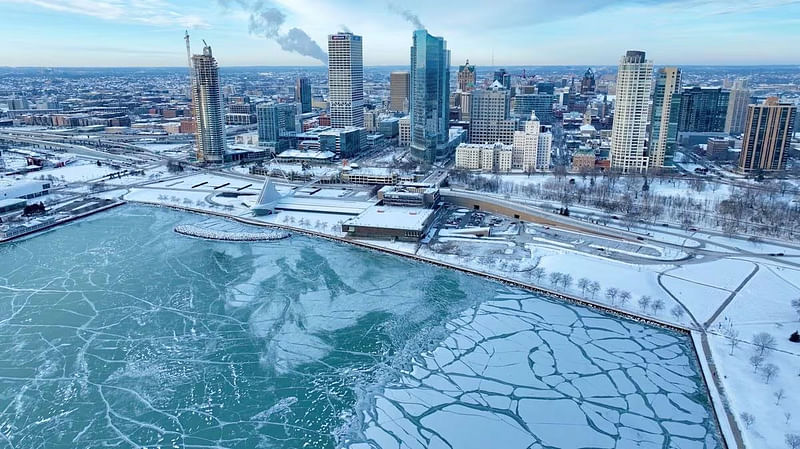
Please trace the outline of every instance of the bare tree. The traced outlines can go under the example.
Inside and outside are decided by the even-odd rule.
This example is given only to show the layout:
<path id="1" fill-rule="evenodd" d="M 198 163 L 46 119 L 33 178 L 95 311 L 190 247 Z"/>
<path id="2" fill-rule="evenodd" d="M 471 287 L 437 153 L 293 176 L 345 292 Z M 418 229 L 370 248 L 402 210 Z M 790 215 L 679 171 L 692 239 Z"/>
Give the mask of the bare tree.
<path id="1" fill-rule="evenodd" d="M 745 427 L 749 429 L 755 421 L 755 417 L 751 414 L 746 412 L 742 412 L 739 416 L 742 422 L 745 426 Z"/>
<path id="2" fill-rule="evenodd" d="M 536 279 L 536 283 L 541 283 L 541 279 L 544 277 L 545 273 L 545 269 L 541 267 L 536 267 L 531 270 L 531 277 Z"/>
<path id="3" fill-rule="evenodd" d="M 774 397 L 776 398 L 776 402 L 775 404 L 776 406 L 780 404 L 781 400 L 785 397 L 785 392 L 783 388 L 780 389 L 774 393 Z"/>
<path id="4" fill-rule="evenodd" d="M 642 312 L 645 312 L 649 306 L 651 302 L 651 297 L 646 295 L 644 295 L 638 300 L 638 304 Z"/>
<path id="5" fill-rule="evenodd" d="M 614 305 L 619 292 L 617 288 L 613 287 L 611 287 L 606 289 L 605 294 L 606 298 L 609 300 L 612 305 Z"/>
<path id="6" fill-rule="evenodd" d="M 749 362 L 750 362 L 754 369 L 754 372 L 757 372 L 758 368 L 763 364 L 764 360 L 764 356 L 757 353 L 755 353 L 749 358 Z"/>
<path id="7" fill-rule="evenodd" d="M 730 351 L 730 355 L 733 355 L 734 349 L 738 346 L 739 342 L 738 338 L 739 336 L 739 331 L 735 329 L 731 328 L 726 331 L 726 337 L 729 338 Z"/>
<path id="8" fill-rule="evenodd" d="M 796 434 L 786 434 L 785 436 L 785 440 L 786 444 L 789 449 L 800 449 L 800 435 Z"/>
<path id="9" fill-rule="evenodd" d="M 784 413 L 785 420 L 785 424 L 787 424 L 788 425 L 790 420 L 791 420 L 792 415 L 790 411 L 789 413 L 788 411 Z"/>
<path id="10" fill-rule="evenodd" d="M 778 375 L 779 369 L 775 364 L 770 363 L 765 365 L 764 365 L 761 371 L 762 376 L 764 379 L 765 383 L 769 384 L 772 379 Z"/>
<path id="11" fill-rule="evenodd" d="M 573 281 L 573 277 L 569 274 L 563 274 L 561 278 L 561 282 L 563 287 L 565 291 L 569 289 L 572 285 Z"/>
<path id="12" fill-rule="evenodd" d="M 583 296 L 585 296 L 586 291 L 591 283 L 592 282 L 588 279 L 584 277 L 583 277 L 578 280 L 577 285 L 581 290 L 582 297 Z"/>
<path id="13" fill-rule="evenodd" d="M 760 332 L 762 333 L 755 334 L 753 338 L 753 343 L 760 356 L 765 357 L 771 350 L 775 349 L 776 341 L 775 337 L 770 334 L 765 332 Z"/>
<path id="14" fill-rule="evenodd" d="M 632 296 L 630 292 L 626 290 L 624 290 L 619 292 L 619 301 L 620 307 L 625 307 L 628 302 L 630 301 L 631 297 Z"/>
<path id="15" fill-rule="evenodd" d="M 683 308 L 680 304 L 676 304 L 671 310 L 671 313 L 675 320 L 680 321 L 682 318 L 685 312 Z"/>
<path id="16" fill-rule="evenodd" d="M 551 286 L 557 286 L 560 282 L 562 277 L 562 273 L 558 272 L 552 272 L 549 277 L 550 282 Z"/>
<path id="17" fill-rule="evenodd" d="M 791 305 L 795 310 L 798 315 L 798 319 L 800 320 L 800 298 L 799 298 L 792 300 Z"/>
<path id="18" fill-rule="evenodd" d="M 665 305 L 664 301 L 662 299 L 658 298 L 654 300 L 651 306 L 654 315 L 659 315 L 660 311 L 664 309 Z"/>
<path id="19" fill-rule="evenodd" d="M 589 285 L 588 289 L 592 295 L 592 299 L 594 299 L 596 294 L 601 288 L 599 283 L 595 281 L 594 281 Z"/>

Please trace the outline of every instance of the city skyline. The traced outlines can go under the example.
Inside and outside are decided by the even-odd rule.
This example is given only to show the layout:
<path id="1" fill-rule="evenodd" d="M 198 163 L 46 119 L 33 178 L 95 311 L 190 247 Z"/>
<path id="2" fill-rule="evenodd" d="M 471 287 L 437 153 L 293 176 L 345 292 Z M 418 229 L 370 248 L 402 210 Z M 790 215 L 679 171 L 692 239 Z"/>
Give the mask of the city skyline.
<path id="1" fill-rule="evenodd" d="M 186 27 L 195 40 L 206 39 L 215 49 L 221 66 L 322 66 L 326 36 L 347 29 L 365 37 L 364 66 L 406 65 L 412 32 L 420 25 L 448 40 L 454 62 L 469 59 L 474 65 L 613 65 L 619 54 L 629 48 L 645 49 L 657 64 L 684 65 L 704 64 L 735 65 L 786 64 L 800 63 L 800 50 L 791 44 L 800 38 L 800 2 L 793 0 L 753 0 L 731 5 L 720 1 L 696 0 L 663 0 L 591 2 L 556 9 L 550 0 L 512 1 L 488 9 L 471 0 L 460 3 L 458 8 L 415 1 L 405 2 L 400 6 L 380 1 L 356 7 L 351 1 L 322 2 L 317 0 L 257 2 L 246 0 L 225 0 L 199 5 L 183 0 L 107 0 L 88 2 L 81 0 L 0 0 L 0 13 L 8 20 L 0 35 L 7 45 L 2 64 L 6 66 L 81 67 L 111 67 L 182 66 L 184 48 L 180 39 Z"/>

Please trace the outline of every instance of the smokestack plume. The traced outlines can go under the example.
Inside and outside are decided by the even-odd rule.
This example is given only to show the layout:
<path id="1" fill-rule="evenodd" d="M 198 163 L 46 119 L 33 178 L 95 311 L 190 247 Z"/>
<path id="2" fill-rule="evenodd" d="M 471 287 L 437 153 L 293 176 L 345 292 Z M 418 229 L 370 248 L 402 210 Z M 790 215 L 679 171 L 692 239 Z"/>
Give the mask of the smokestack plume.
<path id="1" fill-rule="evenodd" d="M 270 5 L 263 0 L 219 0 L 220 5 L 227 8 L 234 4 L 239 6 L 250 13 L 249 24 L 249 33 L 256 35 L 262 35 L 280 45 L 283 50 L 296 53 L 314 58 L 326 65 L 328 61 L 327 55 L 322 49 L 308 34 L 301 29 L 295 27 L 282 34 L 281 30 L 286 18 L 285 14 L 278 9 Z"/>
<path id="2" fill-rule="evenodd" d="M 425 29 L 425 27 L 422 23 L 418 16 L 411 11 L 403 8 L 393 3 L 389 3 L 388 7 L 390 11 L 391 11 L 399 15 L 414 26 L 415 30 L 418 29 Z"/>

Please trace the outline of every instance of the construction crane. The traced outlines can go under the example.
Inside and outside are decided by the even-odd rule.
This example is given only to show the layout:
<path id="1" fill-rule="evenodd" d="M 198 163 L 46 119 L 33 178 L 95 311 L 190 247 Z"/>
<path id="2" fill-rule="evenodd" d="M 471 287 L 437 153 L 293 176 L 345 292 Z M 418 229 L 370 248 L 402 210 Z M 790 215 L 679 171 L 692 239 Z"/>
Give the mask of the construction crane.
<path id="1" fill-rule="evenodd" d="M 190 44 L 190 37 L 187 29 L 184 38 L 185 40 L 187 56 L 187 61 L 190 74 L 190 78 L 194 83 L 194 74 L 192 60 Z"/>

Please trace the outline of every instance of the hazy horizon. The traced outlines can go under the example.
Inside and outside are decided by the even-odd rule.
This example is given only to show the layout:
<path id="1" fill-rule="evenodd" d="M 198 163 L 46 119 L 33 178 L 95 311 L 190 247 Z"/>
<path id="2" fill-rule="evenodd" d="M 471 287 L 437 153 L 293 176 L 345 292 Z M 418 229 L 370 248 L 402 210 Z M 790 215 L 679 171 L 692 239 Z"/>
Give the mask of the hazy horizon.
<path id="1" fill-rule="evenodd" d="M 327 34 L 350 29 L 364 38 L 364 63 L 369 66 L 397 66 L 407 64 L 412 31 L 424 25 L 432 34 L 444 37 L 452 54 L 452 65 L 462 64 L 466 59 L 479 66 L 614 65 L 626 49 L 643 49 L 657 65 L 785 65 L 800 61 L 800 0 L 744 0 L 734 4 L 719 0 L 591 0 L 569 3 L 546 0 L 511 0 L 489 6 L 477 0 L 438 3 L 413 0 L 395 4 L 383 1 L 364 3 L 348 0 L 222 0 L 201 3 L 181 0 L 0 0 L 0 13 L 5 18 L 0 37 L 5 44 L 2 64 L 12 67 L 180 67 L 186 60 L 184 29 L 190 30 L 194 52 L 199 52 L 202 38 L 208 40 L 221 66 L 320 66 L 325 57 Z"/>

